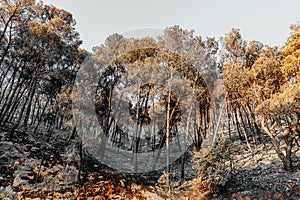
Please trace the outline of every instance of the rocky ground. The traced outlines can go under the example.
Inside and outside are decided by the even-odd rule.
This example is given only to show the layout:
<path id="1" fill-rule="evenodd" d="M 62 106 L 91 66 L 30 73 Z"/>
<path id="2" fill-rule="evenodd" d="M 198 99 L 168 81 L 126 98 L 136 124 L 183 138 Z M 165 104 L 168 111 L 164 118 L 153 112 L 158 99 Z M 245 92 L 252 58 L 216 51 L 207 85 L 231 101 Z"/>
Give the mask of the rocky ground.
<path id="1" fill-rule="evenodd" d="M 300 149 L 295 150 L 296 154 L 293 155 L 293 159 L 295 168 L 295 172 L 288 172 L 283 170 L 282 164 L 270 144 L 266 146 L 261 145 L 257 147 L 251 152 L 246 148 L 242 149 L 238 152 L 235 152 L 234 161 L 235 159 L 235 169 L 231 179 L 229 181 L 224 189 L 224 193 L 218 196 L 214 195 L 214 199 L 287 199 L 292 200 L 290 199 L 299 200 L 300 198 L 300 172 L 299 168 L 300 160 Z"/>
<path id="2" fill-rule="evenodd" d="M 299 162 L 300 152 L 298 147 L 294 151 L 293 159 L 296 167 L 294 172 L 287 172 L 283 170 L 280 162 L 270 145 L 260 145 L 250 151 L 240 144 L 234 153 L 234 169 L 228 183 L 217 193 L 207 193 L 206 197 L 200 193 L 196 186 L 197 184 L 196 173 L 192 170 L 193 163 L 189 160 L 186 166 L 187 172 L 186 181 L 182 183 L 179 178 L 179 164 L 171 166 L 171 175 L 172 179 L 170 190 L 166 189 L 163 183 L 162 171 L 139 175 L 119 173 L 98 162 L 85 151 L 80 155 L 80 145 L 76 139 L 68 140 L 68 136 L 61 133 L 57 135 L 51 135 L 41 132 L 33 137 L 30 130 L 15 130 L 13 139 L 9 137 L 11 131 L 9 127 L 0 127 L 0 199 L 207 199 L 300 199 L 300 177 Z"/>

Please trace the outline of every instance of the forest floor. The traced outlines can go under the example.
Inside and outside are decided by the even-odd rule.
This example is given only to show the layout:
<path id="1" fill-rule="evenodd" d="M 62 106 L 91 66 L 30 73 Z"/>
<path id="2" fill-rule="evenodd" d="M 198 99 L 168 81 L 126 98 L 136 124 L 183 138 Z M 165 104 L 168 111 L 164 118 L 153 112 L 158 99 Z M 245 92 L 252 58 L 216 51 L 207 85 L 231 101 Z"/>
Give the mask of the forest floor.
<path id="1" fill-rule="evenodd" d="M 180 183 L 179 174 L 179 164 L 174 164 L 171 168 L 172 179 L 169 191 L 162 182 L 162 171 L 145 174 L 123 174 L 115 171 L 106 166 L 102 165 L 85 151 L 81 157 L 81 162 L 79 162 L 80 154 L 78 142 L 75 140 L 67 141 L 68 135 L 52 135 L 50 138 L 48 133 L 40 133 L 32 137 L 29 130 L 15 130 L 13 139 L 9 137 L 11 131 L 9 127 L 0 127 L 0 199 L 155 199 L 269 199 L 300 199 L 300 149 L 296 146 L 294 150 L 293 158 L 295 169 L 292 173 L 283 170 L 281 163 L 271 145 L 258 145 L 250 151 L 242 144 L 233 152 L 233 171 L 230 178 L 220 191 L 203 194 L 197 189 L 197 180 L 192 161 L 188 160 L 186 164 L 186 181 Z"/>

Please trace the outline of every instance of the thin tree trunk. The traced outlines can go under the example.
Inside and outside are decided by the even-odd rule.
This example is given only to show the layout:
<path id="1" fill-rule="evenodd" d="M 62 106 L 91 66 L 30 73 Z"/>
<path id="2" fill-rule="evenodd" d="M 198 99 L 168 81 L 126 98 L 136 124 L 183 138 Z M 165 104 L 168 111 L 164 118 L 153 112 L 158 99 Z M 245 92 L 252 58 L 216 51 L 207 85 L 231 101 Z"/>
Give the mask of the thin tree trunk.
<path id="1" fill-rule="evenodd" d="M 140 97 L 141 93 L 140 89 L 140 85 L 138 85 L 137 95 L 136 112 L 135 121 L 136 119 L 136 126 L 135 135 L 133 139 L 133 156 L 134 168 L 134 172 L 137 173 L 138 171 L 137 160 L 138 160 L 137 156 L 138 150 L 139 140 L 138 136 L 139 128 L 140 112 Z M 143 125 L 141 124 L 140 124 L 141 126 Z"/>
<path id="2" fill-rule="evenodd" d="M 234 117 L 237 130 L 240 140 L 243 141 L 243 139 L 241 135 L 241 132 L 238 119 L 237 112 L 235 108 L 233 112 L 234 112 Z"/>
<path id="3" fill-rule="evenodd" d="M 12 101 L 15 94 L 15 92 L 18 87 L 13 88 L 14 86 L 14 81 L 16 77 L 16 73 L 17 71 L 15 68 L 14 71 L 11 77 L 10 85 L 9 90 L 7 94 L 4 102 L 0 112 L 0 123 L 4 121 L 3 120 L 7 112 L 11 106 Z M 10 84 L 8 83 L 5 88 L 3 92 L 3 96 L 4 96 L 8 85 Z"/>
<path id="4" fill-rule="evenodd" d="M 82 163 L 82 141 L 80 141 L 79 147 L 79 151 L 78 166 L 78 176 L 77 174 L 78 179 L 78 183 L 80 186 L 81 182 L 81 177 Z"/>
<path id="5" fill-rule="evenodd" d="M 35 99 L 33 106 L 32 114 L 31 115 L 31 121 L 30 125 L 33 125 L 36 118 L 37 113 L 38 113 L 40 108 L 39 107 L 39 98 L 38 93 L 34 99 Z"/>
<path id="6" fill-rule="evenodd" d="M 17 93 L 14 101 L 12 105 L 8 114 L 6 114 L 6 118 L 4 120 L 4 124 L 8 122 L 12 122 L 14 117 L 14 115 L 16 112 L 19 105 L 26 90 L 25 86 L 21 92 L 21 86 L 16 93 Z"/>
<path id="7" fill-rule="evenodd" d="M 32 103 L 36 88 L 36 83 L 37 85 L 35 78 L 33 79 L 33 83 L 31 91 L 29 98 L 29 99 L 26 111 L 25 117 L 23 122 L 25 127 L 26 126 L 27 126 L 31 111 L 32 107 Z"/>
<path id="8" fill-rule="evenodd" d="M 251 153 L 253 153 L 249 140 L 248 141 L 247 129 L 244 122 L 243 117 L 243 116 L 240 109 L 238 109 L 240 117 L 242 124 L 242 126 L 244 130 L 243 133 L 244 131 L 244 135 L 246 142 L 247 146 Z M 253 157 L 253 154 L 252 155 Z"/>
<path id="9" fill-rule="evenodd" d="M 273 135 L 267 126 L 267 125 L 264 118 L 262 118 L 261 123 L 262 128 L 265 132 L 270 138 L 272 142 L 274 148 L 278 156 L 282 162 L 284 166 L 284 169 L 290 171 L 292 170 L 291 161 L 287 159 L 281 151 L 280 148 L 280 144 L 276 137 L 274 136 Z M 290 155 L 289 153 L 285 155 L 287 155 L 287 156 L 291 156 Z"/>
<path id="10" fill-rule="evenodd" d="M 37 123 L 33 132 L 33 135 L 35 135 L 39 126 L 41 122 L 46 109 L 50 101 L 50 98 L 49 98 L 46 103 L 43 109 L 41 114 L 40 115 Z"/>

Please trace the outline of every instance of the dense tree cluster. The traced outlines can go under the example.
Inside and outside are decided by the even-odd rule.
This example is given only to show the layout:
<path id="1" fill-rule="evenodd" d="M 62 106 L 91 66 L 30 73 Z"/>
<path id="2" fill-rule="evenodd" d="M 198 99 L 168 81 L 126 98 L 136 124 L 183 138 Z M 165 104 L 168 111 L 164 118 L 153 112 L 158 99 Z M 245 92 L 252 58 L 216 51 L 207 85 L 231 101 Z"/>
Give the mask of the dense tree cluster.
<path id="1" fill-rule="evenodd" d="M 85 83 L 84 89 L 93 87 L 88 78 L 97 71 L 101 73 L 97 84 L 96 106 L 97 118 L 100 124 L 102 133 L 99 139 L 99 144 L 101 148 L 100 154 L 104 155 L 107 142 L 112 142 L 117 146 L 132 153 L 132 161 L 134 165 L 134 171 L 138 172 L 137 159 L 138 153 L 155 151 L 153 169 L 161 155 L 161 149 L 166 146 L 167 150 L 170 142 L 180 141 L 183 135 L 192 140 L 198 150 L 208 132 L 210 120 L 210 98 L 209 89 L 204 76 L 201 72 L 201 68 L 216 67 L 213 57 L 217 52 L 217 42 L 211 38 L 204 40 L 190 31 L 184 30 L 177 26 L 166 28 L 162 35 L 158 39 L 150 38 L 136 39 L 126 38 L 118 34 L 112 35 L 106 39 L 105 44 L 94 48 L 94 53 L 91 58 L 91 63 L 87 62 L 89 65 L 96 66 L 92 73 L 88 67 L 81 71 L 77 88 L 81 88 L 81 84 Z M 93 124 L 90 115 L 85 102 L 80 96 L 81 90 L 76 92 L 74 100 L 80 108 L 75 111 L 77 116 L 82 116 L 78 124 Z M 84 130 L 84 137 L 88 137 L 86 132 L 97 132 L 93 127 L 88 125 L 89 131 L 81 127 L 80 130 Z M 194 102 L 193 95 L 182 95 L 186 92 L 184 87 L 189 89 L 194 95 Z M 127 111 L 115 113 L 121 107 L 129 107 Z M 180 129 L 179 123 L 188 124 L 184 129 Z M 194 112 L 189 114 L 184 116 L 183 112 Z M 151 123 L 150 127 L 144 127 Z M 182 146 L 183 150 L 188 147 Z M 208 71 L 207 78 L 210 75 Z M 196 109 L 189 109 L 191 107 Z"/>
<path id="2" fill-rule="evenodd" d="M 62 93 L 71 85 L 78 67 L 79 62 L 83 59 L 84 53 L 78 49 L 81 42 L 78 34 L 74 28 L 75 22 L 71 13 L 53 6 L 43 5 L 32 0 L 13 1 L 2 1 L 0 25 L 0 71 L 1 75 L 0 82 L 0 124 L 5 125 L 12 124 L 13 129 L 30 126 L 34 126 L 34 133 L 42 121 L 46 122 L 50 125 L 49 129 L 60 128 L 64 122 L 66 117 L 63 109 L 66 109 L 58 97 Z"/>
<path id="3" fill-rule="evenodd" d="M 249 139 L 256 136 L 260 142 L 265 133 L 271 141 L 279 157 L 282 161 L 286 170 L 292 170 L 291 156 L 294 145 L 298 145 L 299 135 L 299 69 L 299 25 L 293 25 L 291 29 L 291 33 L 286 43 L 282 48 L 265 46 L 255 41 L 248 43 L 243 41 L 238 30 L 234 29 L 228 34 L 223 39 L 224 52 L 222 53 L 223 63 L 223 76 L 226 92 L 226 100 L 228 116 L 230 121 L 232 120 L 235 125 L 241 140 L 245 139 L 250 149 Z M 281 144 L 283 140 L 285 145 Z M 243 131 L 244 137 L 241 136 Z"/>

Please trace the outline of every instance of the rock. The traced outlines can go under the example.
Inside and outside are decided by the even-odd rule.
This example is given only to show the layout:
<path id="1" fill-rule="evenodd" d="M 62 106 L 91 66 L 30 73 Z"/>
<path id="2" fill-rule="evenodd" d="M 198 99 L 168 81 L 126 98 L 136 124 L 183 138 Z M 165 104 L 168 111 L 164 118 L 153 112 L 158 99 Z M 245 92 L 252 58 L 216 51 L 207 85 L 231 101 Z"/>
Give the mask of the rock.
<path id="1" fill-rule="evenodd" d="M 40 151 L 40 148 L 34 147 L 33 147 L 29 150 L 33 153 L 36 153 Z"/>
<path id="2" fill-rule="evenodd" d="M 43 189 L 43 185 L 39 183 L 35 184 L 34 184 L 32 188 L 32 191 L 36 191 L 34 192 L 41 191 Z"/>
<path id="3" fill-rule="evenodd" d="M 18 163 L 21 164 L 15 171 L 14 174 L 13 187 L 20 187 L 21 189 L 26 190 L 37 192 L 46 191 L 60 191 L 68 189 L 72 189 L 77 182 L 77 178 L 78 170 L 73 166 L 64 166 L 57 164 L 50 167 L 52 168 L 44 167 L 42 164 L 40 171 L 39 178 L 40 182 L 36 183 L 35 182 L 39 167 L 41 163 L 41 160 L 33 159 L 27 159 L 22 163 Z"/>
<path id="4" fill-rule="evenodd" d="M 24 155 L 20 152 L 19 152 L 17 147 L 18 145 L 8 141 L 1 141 L 0 144 L 0 161 L 2 165 L 5 165 L 13 163 L 18 159 L 22 158 Z"/>
<path id="5" fill-rule="evenodd" d="M 7 186 L 6 188 L 1 187 L 0 190 L 0 199 L 7 200 L 15 200 L 19 199 L 18 196 L 18 195 L 14 190 L 13 192 L 13 188 L 11 186 Z"/>
<path id="6" fill-rule="evenodd" d="M 19 171 L 15 171 L 14 176 L 15 178 L 13 182 L 13 187 L 25 186 L 29 184 L 29 180 L 32 180 L 33 178 L 33 177 L 29 175 L 29 172 L 31 171 L 21 171 L 17 170 Z"/>
<path id="7" fill-rule="evenodd" d="M 20 166 L 19 169 L 21 171 L 30 171 L 32 169 L 30 167 L 26 166 Z"/>

